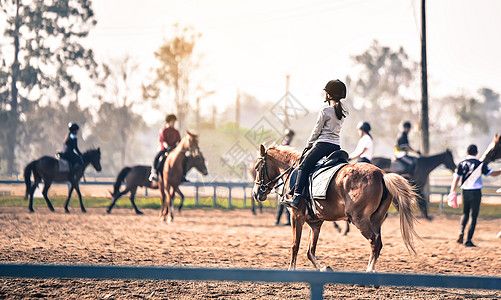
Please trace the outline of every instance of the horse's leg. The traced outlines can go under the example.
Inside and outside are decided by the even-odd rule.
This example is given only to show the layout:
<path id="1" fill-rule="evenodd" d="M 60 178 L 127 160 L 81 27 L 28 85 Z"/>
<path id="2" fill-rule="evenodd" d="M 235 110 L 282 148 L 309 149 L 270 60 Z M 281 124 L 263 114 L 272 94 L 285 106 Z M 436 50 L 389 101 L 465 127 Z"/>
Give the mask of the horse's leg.
<path id="1" fill-rule="evenodd" d="M 30 212 L 34 212 L 33 204 L 34 198 L 34 193 L 39 184 L 41 180 L 41 178 L 35 175 L 34 178 L 34 183 L 29 192 L 29 210 Z"/>
<path id="2" fill-rule="evenodd" d="M 163 182 L 159 183 L 160 195 L 161 201 L 161 205 L 160 216 L 159 216 L 161 221 L 165 221 L 166 219 L 167 210 L 166 205 L 166 194 L 165 189 L 169 187 L 166 187 Z"/>
<path id="3" fill-rule="evenodd" d="M 367 269 L 367 272 L 375 272 L 375 266 L 381 250 L 383 246 L 381 236 L 380 225 L 375 225 L 370 219 L 366 218 L 358 222 L 358 226 L 357 226 L 360 230 L 363 236 L 370 242 L 371 248 L 371 252 Z"/>
<path id="4" fill-rule="evenodd" d="M 347 235 L 350 230 L 350 227 L 348 219 L 346 222 L 346 226 L 344 231 L 343 234 L 345 236 Z"/>
<path id="5" fill-rule="evenodd" d="M 127 187 L 124 191 L 120 192 L 119 192 L 113 196 L 113 198 L 112 202 L 108 207 L 106 211 L 109 214 L 116 203 L 117 200 L 122 196 L 128 192 L 129 192 L 129 189 Z"/>
<path id="6" fill-rule="evenodd" d="M 42 194 L 46 202 L 49 209 L 50 210 L 53 212 L 55 211 L 53 205 L 52 206 L 51 202 L 48 197 L 48 191 L 52 183 L 52 181 L 47 181 L 44 183 L 44 187 L 42 193 Z"/>
<path id="7" fill-rule="evenodd" d="M 134 209 L 136 214 L 142 214 L 144 213 L 140 211 L 137 207 L 135 203 L 135 196 L 137 189 L 137 187 L 135 187 L 131 189 L 131 191 L 130 200 Z"/>
<path id="8" fill-rule="evenodd" d="M 339 233 L 341 233 L 341 227 L 334 221 L 333 223 L 334 227 L 338 232 Z"/>
<path id="9" fill-rule="evenodd" d="M 184 198 L 185 198 L 183 193 L 181 192 L 179 187 L 177 187 L 175 188 L 175 192 L 177 192 L 180 197 L 180 204 L 178 210 L 179 213 L 181 213 L 181 210 L 183 206 L 184 202 Z"/>
<path id="10" fill-rule="evenodd" d="M 297 254 L 299 249 L 304 221 L 305 223 L 304 215 L 299 212 L 298 209 L 290 209 L 291 215 L 292 234 L 293 240 L 293 244 L 291 248 L 291 257 L 289 266 L 288 270 L 295 270 L 296 266 Z"/>
<path id="11" fill-rule="evenodd" d="M 255 204 L 255 200 L 253 196 L 251 198 L 251 210 L 254 216 L 255 214 L 256 216 Z"/>
<path id="12" fill-rule="evenodd" d="M 167 223 L 169 224 L 173 222 L 174 216 L 173 212 L 175 195 L 175 189 L 172 185 L 168 190 L 168 194 L 169 200 L 167 204 L 168 206 L 168 210 Z"/>
<path id="13" fill-rule="evenodd" d="M 69 202 L 71 198 L 72 193 L 74 188 L 73 184 L 70 183 L 70 186 L 67 199 L 66 200 L 64 206 L 65 212 L 68 213 L 70 212 L 68 208 Z"/>
<path id="14" fill-rule="evenodd" d="M 428 214 L 428 204 L 425 198 L 424 192 L 421 188 L 419 191 L 418 199 L 417 197 L 418 203 L 418 205 L 421 212 L 423 218 L 427 219 L 429 221 L 433 220 L 432 219 Z"/>
<path id="15" fill-rule="evenodd" d="M 78 182 L 75 187 L 75 189 L 79 198 L 80 205 L 81 207 L 81 211 L 84 213 L 86 213 L 86 210 L 84 206 L 81 193 L 79 187 Z"/>
<path id="16" fill-rule="evenodd" d="M 315 254 L 316 250 L 317 243 L 320 232 L 321 227 L 323 223 L 323 220 L 315 220 L 317 221 L 307 222 L 310 227 L 309 244 L 307 254 L 308 258 L 313 264 L 316 269 L 321 271 L 325 271 L 331 269 L 328 267 L 326 267 L 320 264 L 316 258 Z"/>

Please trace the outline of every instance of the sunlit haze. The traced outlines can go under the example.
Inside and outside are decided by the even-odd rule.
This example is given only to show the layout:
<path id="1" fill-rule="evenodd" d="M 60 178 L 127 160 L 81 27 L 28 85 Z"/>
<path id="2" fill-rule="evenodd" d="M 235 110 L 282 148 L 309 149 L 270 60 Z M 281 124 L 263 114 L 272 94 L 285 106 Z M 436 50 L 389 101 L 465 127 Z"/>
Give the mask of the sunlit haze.
<path id="1" fill-rule="evenodd" d="M 237 90 L 256 96 L 261 101 L 275 101 L 284 94 L 286 73 L 291 75 L 290 90 L 301 102 L 309 103 L 319 97 L 322 88 L 326 81 L 335 78 L 344 78 L 353 71 L 353 63 L 350 57 L 361 53 L 370 46 L 373 40 L 378 40 L 380 44 L 396 49 L 402 45 L 414 61 L 420 61 L 420 1 L 405 0 L 355 1 L 254 1 L 250 2 L 232 1 L 153 1 L 109 0 L 93 2 L 98 24 L 91 32 L 88 42 L 101 60 L 129 53 L 141 63 L 141 72 L 147 76 L 155 62 L 153 54 L 172 32 L 172 25 L 178 23 L 182 26 L 192 26 L 203 35 L 197 44 L 197 53 L 200 57 L 200 73 L 207 88 L 217 92 L 206 101 L 223 106 L 234 101 Z M 488 87 L 496 91 L 501 77 L 501 62 L 499 58 L 501 51 L 501 20 L 499 16 L 501 1 L 486 1 L 444 0 L 427 2 L 427 11 L 429 90 L 430 97 L 462 93 L 474 93 L 481 87 Z"/>

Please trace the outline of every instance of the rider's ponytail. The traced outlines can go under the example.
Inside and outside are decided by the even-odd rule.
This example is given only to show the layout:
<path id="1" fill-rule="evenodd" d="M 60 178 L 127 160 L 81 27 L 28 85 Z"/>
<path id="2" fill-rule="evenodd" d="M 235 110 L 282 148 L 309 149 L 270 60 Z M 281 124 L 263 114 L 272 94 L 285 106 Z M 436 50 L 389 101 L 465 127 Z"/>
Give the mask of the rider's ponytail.
<path id="1" fill-rule="evenodd" d="M 338 119 L 341 120 L 342 118 L 347 116 L 348 112 L 347 110 L 341 101 L 341 99 L 333 99 L 335 103 L 334 106 L 335 112 Z"/>

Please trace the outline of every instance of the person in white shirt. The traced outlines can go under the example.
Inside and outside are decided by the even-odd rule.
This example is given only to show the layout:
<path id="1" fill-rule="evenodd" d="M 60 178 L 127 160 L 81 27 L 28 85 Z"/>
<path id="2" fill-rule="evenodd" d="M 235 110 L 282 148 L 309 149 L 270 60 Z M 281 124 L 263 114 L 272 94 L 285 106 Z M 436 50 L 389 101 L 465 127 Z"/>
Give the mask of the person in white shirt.
<path id="1" fill-rule="evenodd" d="M 373 139 L 369 132 L 370 132 L 371 128 L 370 123 L 362 121 L 357 125 L 357 127 L 360 137 L 359 141 L 356 148 L 352 154 L 351 152 L 350 159 L 357 159 L 357 162 L 361 162 L 370 163 L 373 155 Z"/>
<path id="2" fill-rule="evenodd" d="M 462 181 L 461 185 L 463 200 L 463 216 L 461 220 L 461 229 L 458 237 L 457 242 L 461 244 L 463 243 L 465 228 L 469 220 L 470 212 L 471 214 L 471 221 L 466 240 L 465 246 L 470 247 L 476 247 L 471 241 L 475 230 L 477 219 L 479 213 L 482 195 L 481 190 L 483 186 L 481 175 L 488 176 L 497 176 L 501 175 L 501 170 L 494 171 L 485 164 L 477 159 L 478 150 L 476 145 L 472 144 L 467 147 L 467 155 L 466 159 L 459 163 L 452 180 L 450 191 L 449 198 L 455 197 L 455 191 L 461 178 Z"/>

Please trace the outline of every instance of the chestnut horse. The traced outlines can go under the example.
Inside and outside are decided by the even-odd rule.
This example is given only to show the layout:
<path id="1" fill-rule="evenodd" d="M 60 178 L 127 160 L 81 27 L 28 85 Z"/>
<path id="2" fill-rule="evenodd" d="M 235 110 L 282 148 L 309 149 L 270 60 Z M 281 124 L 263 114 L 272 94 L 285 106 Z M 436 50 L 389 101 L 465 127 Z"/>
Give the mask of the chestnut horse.
<path id="1" fill-rule="evenodd" d="M 151 166 L 139 165 L 129 167 L 124 167 L 119 173 L 114 184 L 114 190 L 110 193 L 113 199 L 105 212 L 110 213 L 116 202 L 120 197 L 130 192 L 130 200 L 136 214 L 143 214 L 137 207 L 135 203 L 135 195 L 138 187 L 143 187 L 154 189 L 158 189 L 158 181 L 150 181 L 148 178 L 151 173 Z M 208 173 L 204 158 L 201 154 L 196 157 L 189 155 L 186 156 L 184 169 L 188 172 L 193 167 L 199 171 L 202 175 L 206 176 Z M 183 193 L 177 192 L 181 199 L 179 208 L 179 212 L 182 208 L 184 197 Z M 120 188 L 123 182 L 125 183 L 125 189 L 120 192 Z"/>
<path id="2" fill-rule="evenodd" d="M 186 157 L 186 152 L 189 151 L 193 157 L 197 157 L 201 155 L 199 148 L 197 135 L 186 131 L 186 135 L 181 140 L 175 148 L 170 152 L 165 161 L 162 171 L 162 176 L 159 176 L 159 180 L 158 183 L 160 191 L 162 205 L 160 215 L 160 219 L 169 223 L 173 222 L 173 208 L 175 196 L 175 192 L 180 193 L 179 186 L 181 184 L 183 173 L 183 163 Z"/>
<path id="3" fill-rule="evenodd" d="M 480 160 L 486 164 L 501 158 L 501 136 L 498 134 L 496 134 L 493 139 L 493 140 L 488 147 L 481 157 Z"/>
<path id="4" fill-rule="evenodd" d="M 417 236 L 414 226 L 415 218 L 412 209 L 416 202 L 417 195 L 406 179 L 399 175 L 392 173 L 388 174 L 373 165 L 365 163 L 357 163 L 344 166 L 330 183 L 325 200 L 316 200 L 311 204 L 315 209 L 315 218 L 311 217 L 306 211 L 306 201 L 302 199 L 298 208 L 290 208 L 292 219 L 293 242 L 289 270 L 294 270 L 303 227 L 305 221 L 310 227 L 309 243 L 307 255 L 316 269 L 323 271 L 331 269 L 320 264 L 315 255 L 316 247 L 321 227 L 324 221 L 350 220 L 361 232 L 364 237 L 370 242 L 371 250 L 367 271 L 374 272 L 376 262 L 382 248 L 381 227 L 393 198 L 399 203 L 400 224 L 401 234 L 405 245 L 409 252 L 415 252 L 413 238 Z M 255 167 L 257 172 L 253 192 L 253 196 L 260 201 L 264 201 L 271 190 L 275 185 L 295 164 L 302 154 L 289 146 L 275 146 L 267 149 L 261 144 L 259 158 Z"/>

